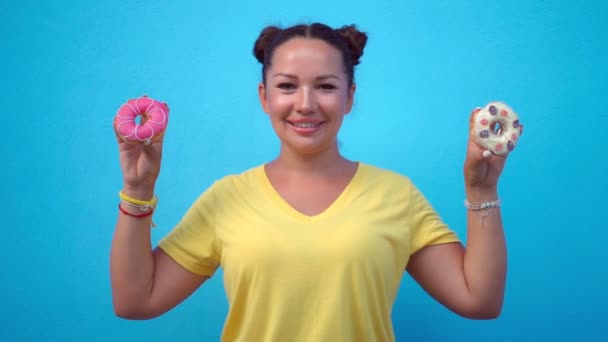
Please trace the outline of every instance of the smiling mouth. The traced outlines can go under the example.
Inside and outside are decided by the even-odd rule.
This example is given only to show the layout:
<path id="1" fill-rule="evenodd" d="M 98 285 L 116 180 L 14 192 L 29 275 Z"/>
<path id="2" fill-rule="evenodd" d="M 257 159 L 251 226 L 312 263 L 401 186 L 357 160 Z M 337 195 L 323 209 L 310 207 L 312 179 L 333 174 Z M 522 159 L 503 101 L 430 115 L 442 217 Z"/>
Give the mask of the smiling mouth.
<path id="1" fill-rule="evenodd" d="M 323 123 L 321 122 L 317 123 L 309 122 L 296 122 L 286 121 L 290 124 L 296 127 L 301 128 L 314 128 L 319 126 Z"/>

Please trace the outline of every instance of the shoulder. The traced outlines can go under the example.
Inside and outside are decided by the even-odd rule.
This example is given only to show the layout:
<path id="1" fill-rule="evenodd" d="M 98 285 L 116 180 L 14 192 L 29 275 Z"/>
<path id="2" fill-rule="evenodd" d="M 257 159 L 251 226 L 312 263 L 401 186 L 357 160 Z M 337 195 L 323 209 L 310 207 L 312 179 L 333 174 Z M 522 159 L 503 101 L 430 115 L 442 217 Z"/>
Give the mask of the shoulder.
<path id="1" fill-rule="evenodd" d="M 411 187 L 413 184 L 410 178 L 405 175 L 389 169 L 384 168 L 370 164 L 360 162 L 359 164 L 361 177 L 366 183 L 372 184 L 376 186 L 380 185 L 388 187 L 396 187 L 400 188 L 405 187 Z"/>
<path id="2" fill-rule="evenodd" d="M 203 196 L 212 196 L 218 198 L 218 197 L 226 199 L 230 197 L 239 196 L 249 193 L 254 193 L 259 191 L 263 178 L 264 172 L 263 165 L 259 165 L 238 173 L 228 174 L 216 180 L 204 191 Z"/>
<path id="3" fill-rule="evenodd" d="M 196 212 L 202 215 L 203 211 L 207 216 L 211 212 L 216 214 L 227 210 L 231 210 L 243 203 L 243 201 L 247 201 L 251 198 L 258 198 L 260 189 L 260 172 L 263 176 L 263 166 L 255 166 L 240 173 L 228 174 L 214 180 L 198 196 L 192 205 L 192 209 Z"/>
<path id="4" fill-rule="evenodd" d="M 399 206 L 409 206 L 412 197 L 418 191 L 409 177 L 405 175 L 392 170 L 364 163 L 360 163 L 360 171 L 357 177 L 356 187 L 359 191 L 359 193 L 365 195 L 366 200 L 374 199 L 387 205 L 391 204 Z"/>
<path id="5" fill-rule="evenodd" d="M 238 173 L 228 174 L 219 179 L 215 181 L 212 187 L 217 188 L 221 188 L 225 189 L 230 188 L 238 188 L 252 185 L 258 183 L 262 177 L 264 173 L 264 165 L 258 165 Z"/>

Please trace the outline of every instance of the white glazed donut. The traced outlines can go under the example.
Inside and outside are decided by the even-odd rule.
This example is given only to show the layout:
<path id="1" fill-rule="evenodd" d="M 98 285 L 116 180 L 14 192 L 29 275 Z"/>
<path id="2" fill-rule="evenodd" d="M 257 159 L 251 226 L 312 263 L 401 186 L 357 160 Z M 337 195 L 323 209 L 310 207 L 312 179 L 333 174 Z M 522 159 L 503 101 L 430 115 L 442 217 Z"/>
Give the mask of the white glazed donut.
<path id="1" fill-rule="evenodd" d="M 497 155 L 506 155 L 514 149 L 522 132 L 523 127 L 520 123 L 518 116 L 510 107 L 501 102 L 491 102 L 474 114 L 472 126 L 472 132 L 474 141 L 479 145 Z"/>

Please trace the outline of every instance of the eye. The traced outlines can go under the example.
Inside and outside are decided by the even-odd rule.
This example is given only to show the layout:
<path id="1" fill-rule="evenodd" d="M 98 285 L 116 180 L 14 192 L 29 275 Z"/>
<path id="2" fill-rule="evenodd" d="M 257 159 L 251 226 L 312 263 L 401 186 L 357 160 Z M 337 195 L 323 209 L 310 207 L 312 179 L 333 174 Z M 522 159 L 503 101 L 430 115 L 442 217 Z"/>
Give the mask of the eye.
<path id="1" fill-rule="evenodd" d="M 282 90 L 289 91 L 291 91 L 295 89 L 296 87 L 296 85 L 292 83 L 286 82 L 281 82 L 283 83 L 279 83 L 276 87 Z"/>
<path id="2" fill-rule="evenodd" d="M 328 91 L 333 90 L 338 88 L 334 85 L 330 83 L 323 83 L 318 86 L 319 89 Z"/>

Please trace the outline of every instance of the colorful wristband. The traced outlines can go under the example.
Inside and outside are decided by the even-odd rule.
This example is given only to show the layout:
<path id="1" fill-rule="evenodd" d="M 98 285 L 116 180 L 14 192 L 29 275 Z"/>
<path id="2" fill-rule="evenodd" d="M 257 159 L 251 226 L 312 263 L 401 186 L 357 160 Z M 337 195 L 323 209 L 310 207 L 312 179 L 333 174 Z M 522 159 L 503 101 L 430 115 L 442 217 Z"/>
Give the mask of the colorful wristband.
<path id="1" fill-rule="evenodd" d="M 120 199 L 127 203 L 137 206 L 144 207 L 155 207 L 158 201 L 158 199 L 155 195 L 151 200 L 148 201 L 140 200 L 132 198 L 126 195 L 123 191 L 119 191 L 119 195 Z"/>

